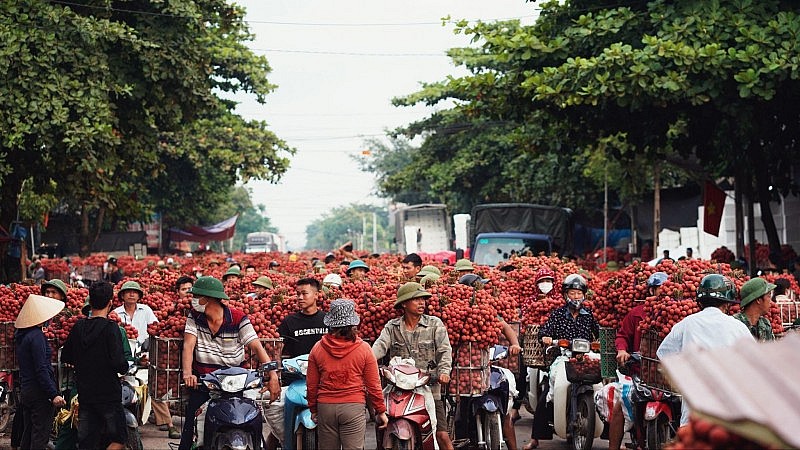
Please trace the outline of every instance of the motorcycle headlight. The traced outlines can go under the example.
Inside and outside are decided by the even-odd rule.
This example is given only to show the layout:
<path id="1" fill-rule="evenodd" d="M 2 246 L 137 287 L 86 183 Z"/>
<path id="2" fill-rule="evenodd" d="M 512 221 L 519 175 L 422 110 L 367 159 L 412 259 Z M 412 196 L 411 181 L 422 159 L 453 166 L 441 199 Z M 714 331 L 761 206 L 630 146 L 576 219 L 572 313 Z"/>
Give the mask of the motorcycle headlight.
<path id="1" fill-rule="evenodd" d="M 571 350 L 574 352 L 583 353 L 588 353 L 591 349 L 591 344 L 588 340 L 582 339 L 573 339 L 571 346 Z"/>
<path id="2" fill-rule="evenodd" d="M 221 376 L 220 383 L 221 389 L 226 392 L 239 392 L 244 390 L 247 377 L 247 372 L 242 374 Z"/>

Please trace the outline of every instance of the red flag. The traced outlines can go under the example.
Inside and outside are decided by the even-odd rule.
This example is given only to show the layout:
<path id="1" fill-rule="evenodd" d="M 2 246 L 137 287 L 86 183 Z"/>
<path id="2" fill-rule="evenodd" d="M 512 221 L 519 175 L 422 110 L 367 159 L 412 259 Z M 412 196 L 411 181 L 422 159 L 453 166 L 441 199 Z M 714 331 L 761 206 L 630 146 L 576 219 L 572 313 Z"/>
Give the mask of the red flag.
<path id="1" fill-rule="evenodd" d="M 726 195 L 724 191 L 718 187 L 712 182 L 706 180 L 705 184 L 703 201 L 704 211 L 704 232 L 711 234 L 715 236 L 719 236 L 719 230 L 725 202 Z"/>

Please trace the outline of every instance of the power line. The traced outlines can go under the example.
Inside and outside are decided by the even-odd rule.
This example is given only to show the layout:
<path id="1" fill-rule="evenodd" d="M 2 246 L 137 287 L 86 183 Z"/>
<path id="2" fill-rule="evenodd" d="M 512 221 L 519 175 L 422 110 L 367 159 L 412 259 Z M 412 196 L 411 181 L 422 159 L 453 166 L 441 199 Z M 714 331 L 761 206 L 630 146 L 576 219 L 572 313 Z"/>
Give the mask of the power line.
<path id="1" fill-rule="evenodd" d="M 390 22 L 382 23 L 334 23 L 312 22 L 292 22 L 242 19 L 242 22 L 252 24 L 259 24 L 289 26 L 339 27 L 379 27 L 402 26 L 426 26 L 435 25 L 439 26 L 443 23 L 457 23 L 461 20 L 455 20 L 451 19 L 427 22 L 398 22 L 394 23 Z M 89 5 L 63 0 L 51 0 L 51 3 L 82 8 L 109 11 L 179 19 L 187 19 L 198 20 L 196 16 L 183 15 L 153 12 L 103 6 Z M 538 15 L 527 15 L 507 18 L 481 19 L 467 19 L 470 21 L 481 21 L 485 22 L 514 20 L 526 18 L 538 17 Z M 532 10 L 539 11 L 542 9 L 533 7 Z"/>

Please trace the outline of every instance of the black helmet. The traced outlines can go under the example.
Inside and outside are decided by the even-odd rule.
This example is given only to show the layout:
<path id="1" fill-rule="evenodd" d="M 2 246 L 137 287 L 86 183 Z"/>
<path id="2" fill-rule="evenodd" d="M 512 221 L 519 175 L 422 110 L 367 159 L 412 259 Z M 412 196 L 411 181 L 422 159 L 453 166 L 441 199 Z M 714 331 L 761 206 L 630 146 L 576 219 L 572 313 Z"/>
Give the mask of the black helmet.
<path id="1" fill-rule="evenodd" d="M 701 302 L 705 300 L 718 300 L 731 303 L 739 303 L 736 297 L 737 293 L 734 283 L 727 277 L 717 274 L 708 274 L 701 280 L 700 285 L 697 289 L 697 301 Z"/>
<path id="2" fill-rule="evenodd" d="M 479 276 L 473 273 L 468 273 L 459 278 L 458 283 L 472 287 L 475 287 L 478 283 L 483 284 L 487 283 L 490 280 L 486 279 L 483 279 Z"/>
<path id="3" fill-rule="evenodd" d="M 562 284 L 562 292 L 566 295 L 567 289 L 576 289 L 581 290 L 584 294 L 587 292 L 588 286 L 587 282 L 585 278 L 579 274 L 572 274 L 567 276 L 564 280 Z"/>
<path id="4" fill-rule="evenodd" d="M 647 283 L 647 287 L 657 287 L 662 285 L 668 279 L 668 275 L 664 272 L 655 272 L 648 278 Z"/>

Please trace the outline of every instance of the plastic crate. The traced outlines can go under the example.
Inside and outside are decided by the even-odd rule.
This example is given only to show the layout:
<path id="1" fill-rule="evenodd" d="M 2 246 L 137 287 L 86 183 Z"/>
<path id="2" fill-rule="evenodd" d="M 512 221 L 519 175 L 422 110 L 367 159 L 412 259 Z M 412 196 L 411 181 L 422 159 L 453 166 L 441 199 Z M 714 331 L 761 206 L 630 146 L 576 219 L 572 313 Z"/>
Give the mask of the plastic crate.
<path id="1" fill-rule="evenodd" d="M 0 322 L 0 370 L 5 371 L 14 371 L 19 369 L 16 354 L 16 349 L 14 335 L 16 329 L 13 322 Z M 51 353 L 51 365 L 57 369 L 58 365 L 58 358 L 60 345 L 56 338 L 48 338 L 47 342 L 50 347 Z"/>
<path id="2" fill-rule="evenodd" d="M 584 358 L 575 362 L 566 361 L 565 364 L 566 375 L 568 380 L 572 383 L 588 383 L 592 384 L 599 383 L 603 379 L 600 368 L 600 361 L 595 359 Z"/>
<path id="3" fill-rule="evenodd" d="M 657 350 L 660 345 L 662 340 L 659 336 L 657 332 L 653 330 L 648 330 L 642 332 L 640 344 L 640 354 L 644 357 L 657 358 L 656 354 Z"/>
<path id="4" fill-rule="evenodd" d="M 171 401 L 180 400 L 182 396 L 181 386 L 182 376 L 181 363 L 183 338 L 164 338 L 151 335 L 149 355 L 150 363 L 148 374 L 148 390 L 154 399 L 164 401 Z"/>
<path id="5" fill-rule="evenodd" d="M 616 375 L 617 366 L 616 355 L 617 354 L 615 342 L 617 328 L 605 328 L 600 328 L 600 332 L 599 336 L 600 342 L 601 370 L 601 374 L 603 378 L 614 378 Z"/>
<path id="6" fill-rule="evenodd" d="M 450 393 L 461 396 L 471 396 L 480 395 L 488 388 L 489 374 L 489 364 L 488 349 L 481 347 L 474 343 L 468 342 L 458 346 L 454 353 L 454 360 L 453 374 L 449 386 Z"/>
<path id="7" fill-rule="evenodd" d="M 279 368 L 281 363 L 281 356 L 283 349 L 283 338 L 259 338 L 260 341 L 271 361 L 277 362 Z M 257 356 L 249 347 L 244 351 L 246 352 L 245 363 L 244 367 L 256 369 L 259 367 L 259 361 Z"/>
<path id="8" fill-rule="evenodd" d="M 523 342 L 523 361 L 526 366 L 535 367 L 546 367 L 545 360 L 545 345 L 538 339 L 539 325 L 528 325 L 525 331 Z"/>
<path id="9" fill-rule="evenodd" d="M 522 359 L 522 355 L 521 353 L 514 357 L 509 354 L 508 357 L 491 362 L 494 366 L 506 368 L 516 375 L 519 375 L 523 366 Z M 509 347 L 511 346 L 509 342 L 501 332 L 501 334 L 497 344 Z M 520 335 L 519 331 L 520 325 L 518 322 L 508 323 L 517 335 L 519 340 Z"/>
<path id="10" fill-rule="evenodd" d="M 14 322 L 0 322 L 0 370 L 6 371 L 15 370 L 17 369 L 17 365 L 14 340 L 14 330 L 15 332 Z"/>
<path id="11" fill-rule="evenodd" d="M 640 370 L 640 378 L 646 385 L 660 389 L 675 392 L 669 381 L 661 370 L 660 362 L 655 353 L 663 340 L 655 330 L 649 330 L 642 333 L 640 348 L 641 357 Z"/>
<path id="12" fill-rule="evenodd" d="M 778 309 L 781 323 L 785 327 L 792 325 L 793 321 L 800 317 L 800 302 L 795 301 L 793 302 L 780 302 L 775 304 Z"/>

